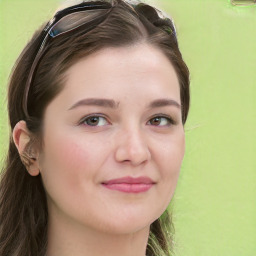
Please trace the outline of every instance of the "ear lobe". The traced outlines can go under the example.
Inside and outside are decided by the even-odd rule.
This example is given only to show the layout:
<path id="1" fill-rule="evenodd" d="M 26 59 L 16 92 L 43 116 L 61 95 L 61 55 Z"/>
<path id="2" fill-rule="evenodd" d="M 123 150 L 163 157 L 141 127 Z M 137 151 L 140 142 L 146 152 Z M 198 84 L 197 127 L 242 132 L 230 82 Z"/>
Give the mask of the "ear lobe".
<path id="1" fill-rule="evenodd" d="M 38 157 L 35 152 L 33 152 L 32 148 L 34 147 L 35 149 L 35 145 L 32 145 L 32 141 L 31 134 L 27 128 L 26 122 L 22 120 L 18 122 L 15 126 L 13 130 L 13 140 L 19 153 L 22 162 L 31 176 L 37 176 L 40 172 L 38 161 Z"/>

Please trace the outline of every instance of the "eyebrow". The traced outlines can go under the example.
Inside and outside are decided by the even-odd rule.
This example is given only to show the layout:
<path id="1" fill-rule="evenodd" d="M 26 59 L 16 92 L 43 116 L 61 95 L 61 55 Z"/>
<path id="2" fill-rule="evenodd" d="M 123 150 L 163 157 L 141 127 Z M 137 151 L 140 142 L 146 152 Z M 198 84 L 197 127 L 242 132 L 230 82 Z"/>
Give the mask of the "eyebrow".
<path id="1" fill-rule="evenodd" d="M 181 105 L 176 101 L 172 99 L 170 99 L 166 98 L 168 99 L 163 98 L 165 99 L 160 99 L 154 100 L 154 101 L 150 103 L 148 107 L 151 108 L 163 107 L 168 106 L 174 106 L 180 109 L 181 109 Z"/>
<path id="2" fill-rule="evenodd" d="M 118 108 L 119 104 L 119 102 L 114 102 L 116 101 L 108 99 L 92 98 L 86 98 L 88 99 L 83 99 L 77 102 L 68 109 L 69 110 L 71 110 L 78 107 L 83 106 L 90 106 L 88 105 L 98 106 L 107 107 L 115 109 Z"/>
<path id="3" fill-rule="evenodd" d="M 90 106 L 90 105 L 94 106 L 98 106 L 111 108 L 116 109 L 118 108 L 120 102 L 115 102 L 115 101 L 110 99 L 92 98 L 86 98 L 88 99 L 83 99 L 77 102 L 68 109 L 69 110 L 71 110 L 81 106 Z M 181 105 L 176 101 L 172 99 L 159 99 L 152 101 L 148 106 L 148 108 L 153 108 L 169 106 L 174 106 L 180 109 L 181 109 Z"/>

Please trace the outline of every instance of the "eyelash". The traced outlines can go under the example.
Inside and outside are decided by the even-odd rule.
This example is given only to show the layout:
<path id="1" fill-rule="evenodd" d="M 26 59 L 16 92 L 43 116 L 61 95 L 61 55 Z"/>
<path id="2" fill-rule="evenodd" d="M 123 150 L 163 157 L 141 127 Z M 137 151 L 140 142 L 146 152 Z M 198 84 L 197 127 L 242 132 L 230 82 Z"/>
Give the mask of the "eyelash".
<path id="1" fill-rule="evenodd" d="M 156 119 L 161 119 L 163 118 L 167 120 L 168 124 L 164 125 L 152 125 L 155 126 L 164 127 L 168 127 L 172 125 L 175 125 L 176 124 L 174 120 L 168 115 L 163 114 L 160 114 L 156 115 L 150 119 L 147 123 L 148 123 L 153 120 Z"/>
<path id="2" fill-rule="evenodd" d="M 151 122 L 152 120 L 157 119 L 166 119 L 168 124 L 164 125 L 153 125 L 151 126 L 162 127 L 168 127 L 176 124 L 174 120 L 168 115 L 162 114 L 158 114 L 154 116 L 147 122 L 147 124 Z M 98 124 L 94 125 L 85 124 L 86 121 L 87 123 L 90 118 L 95 118 L 99 119 L 100 118 L 104 118 L 108 124 L 109 123 L 111 122 L 108 122 L 106 117 L 100 114 L 93 114 L 88 116 L 87 116 L 82 119 L 79 123 L 79 125 L 83 125 L 93 127 L 98 127 L 103 126 L 106 124 L 98 126 Z"/>
<path id="3" fill-rule="evenodd" d="M 87 116 L 82 119 L 79 123 L 79 124 L 93 127 L 98 127 L 98 125 L 89 125 L 84 123 L 89 120 L 91 117 L 91 119 L 94 118 L 103 118 L 107 121 L 106 122 L 110 123 L 108 122 L 106 117 L 99 114 L 93 114 L 88 116 Z"/>

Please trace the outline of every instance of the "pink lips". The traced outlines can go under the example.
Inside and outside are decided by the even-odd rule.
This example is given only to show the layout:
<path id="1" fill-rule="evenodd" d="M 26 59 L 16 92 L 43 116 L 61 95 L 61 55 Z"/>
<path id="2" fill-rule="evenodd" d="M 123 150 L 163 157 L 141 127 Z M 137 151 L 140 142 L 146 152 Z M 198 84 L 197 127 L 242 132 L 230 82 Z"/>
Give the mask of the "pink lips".
<path id="1" fill-rule="evenodd" d="M 146 177 L 140 177 L 136 178 L 130 177 L 121 177 L 123 178 L 109 180 L 101 184 L 108 189 L 115 190 L 127 193 L 140 193 L 148 191 L 155 183 L 150 178 Z"/>

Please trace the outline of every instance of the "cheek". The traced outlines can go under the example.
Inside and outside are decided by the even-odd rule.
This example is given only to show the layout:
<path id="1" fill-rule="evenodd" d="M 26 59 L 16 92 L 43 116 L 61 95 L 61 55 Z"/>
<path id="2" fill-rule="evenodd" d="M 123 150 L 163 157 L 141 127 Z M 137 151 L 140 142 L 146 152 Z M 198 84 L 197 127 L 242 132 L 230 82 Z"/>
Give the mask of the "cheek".
<path id="1" fill-rule="evenodd" d="M 158 161 L 162 166 L 163 171 L 164 170 L 170 170 L 165 174 L 170 174 L 174 173 L 179 172 L 182 161 L 184 156 L 185 148 L 185 138 L 183 130 L 179 131 L 181 132 L 175 134 L 175 136 L 171 136 L 169 139 L 167 138 L 164 140 L 159 142 L 159 145 L 157 149 Z"/>
<path id="2" fill-rule="evenodd" d="M 84 186 L 84 181 L 94 180 L 97 172 L 98 167 L 101 163 L 99 158 L 100 150 L 97 146 L 97 142 L 93 142 L 89 140 L 81 140 L 81 136 L 74 137 L 61 134 L 54 137 L 46 137 L 41 159 L 42 167 L 41 173 L 46 190 L 60 193 L 63 191 L 69 190 L 69 192 L 74 192 Z"/>
<path id="3" fill-rule="evenodd" d="M 68 138 L 62 139 L 64 138 L 56 138 L 52 140 L 48 140 L 48 142 L 45 146 L 43 154 L 43 163 L 48 165 L 46 169 L 51 168 L 55 169 L 51 171 L 58 172 L 62 172 L 66 169 L 73 173 L 77 171 L 79 166 L 84 164 L 84 163 L 88 162 L 89 158 L 89 150 L 85 147 L 82 146 L 82 144 L 72 140 Z"/>
<path id="4" fill-rule="evenodd" d="M 162 154 L 158 154 L 158 161 L 160 168 L 159 168 L 162 181 L 163 181 L 163 185 L 162 187 L 167 198 L 168 198 L 173 195 L 174 191 L 176 187 L 179 175 L 182 162 L 184 156 L 185 148 L 185 141 L 184 134 L 182 133 L 178 135 L 175 138 L 168 141 L 158 150 Z"/>

